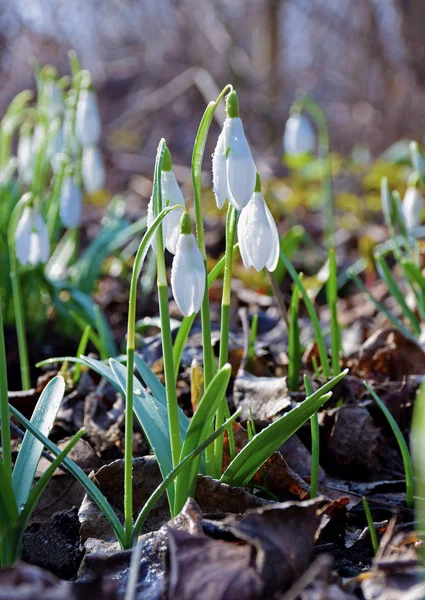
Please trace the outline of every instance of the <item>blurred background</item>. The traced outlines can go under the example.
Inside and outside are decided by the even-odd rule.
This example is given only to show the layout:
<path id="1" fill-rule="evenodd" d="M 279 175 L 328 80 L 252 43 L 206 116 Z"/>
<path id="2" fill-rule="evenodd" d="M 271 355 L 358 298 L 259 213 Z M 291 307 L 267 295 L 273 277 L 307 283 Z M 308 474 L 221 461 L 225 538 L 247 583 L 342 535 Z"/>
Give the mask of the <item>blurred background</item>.
<path id="1" fill-rule="evenodd" d="M 29 63 L 33 60 L 56 65 L 61 73 L 68 72 L 67 52 L 71 47 L 76 50 L 84 66 L 92 71 L 99 97 L 104 127 L 103 147 L 108 167 L 108 184 L 111 191 L 121 190 L 130 182 L 134 173 L 150 178 L 158 139 L 166 138 L 182 177 L 189 167 L 192 145 L 205 106 L 229 81 L 237 88 L 247 135 L 261 168 L 279 175 L 283 173 L 281 139 L 289 107 L 299 90 L 305 90 L 323 106 L 329 120 L 334 150 L 345 154 L 362 144 L 376 156 L 401 137 L 421 140 L 425 128 L 425 0 L 152 0 L 0 0 L 0 109 L 2 113 L 14 95 L 23 88 L 35 87 Z M 217 124 L 209 142 L 208 152 L 212 152 L 219 129 Z"/>

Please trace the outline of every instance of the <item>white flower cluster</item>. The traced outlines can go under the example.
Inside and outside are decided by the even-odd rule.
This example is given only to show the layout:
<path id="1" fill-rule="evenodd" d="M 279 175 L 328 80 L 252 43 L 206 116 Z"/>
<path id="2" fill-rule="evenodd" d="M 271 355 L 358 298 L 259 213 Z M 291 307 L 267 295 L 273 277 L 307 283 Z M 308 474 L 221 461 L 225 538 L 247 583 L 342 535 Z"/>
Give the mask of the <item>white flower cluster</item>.
<path id="1" fill-rule="evenodd" d="M 239 213 L 237 232 L 242 260 L 246 268 L 253 267 L 259 271 L 265 267 L 272 272 L 276 268 L 279 256 L 279 237 L 276 225 L 261 192 L 261 184 L 239 115 L 239 108 L 236 92 L 231 92 L 227 98 L 227 116 L 214 153 L 212 166 L 213 176 L 213 188 L 218 208 L 222 208 L 227 199 Z M 162 227 L 165 248 L 174 254 L 171 283 L 174 298 L 182 313 L 187 316 L 199 311 L 203 300 L 206 284 L 205 264 L 191 229 L 189 217 L 181 208 L 171 211 L 164 219 Z M 171 206 L 185 206 L 183 196 L 172 171 L 171 158 L 167 149 L 161 175 L 162 207 Z M 154 218 L 152 197 L 148 209 L 148 226 L 152 225 Z"/>
<path id="2" fill-rule="evenodd" d="M 82 185 L 88 194 L 93 194 L 105 187 L 105 169 L 99 146 L 101 135 L 101 122 L 96 95 L 92 88 L 90 75 L 85 71 L 80 72 L 81 81 L 77 91 L 73 86 L 65 99 L 62 87 L 56 77 L 55 69 L 49 67 L 41 76 L 39 84 L 38 108 L 40 115 L 34 126 L 30 120 L 24 122 L 21 128 L 17 151 L 17 165 L 20 182 L 29 189 L 37 175 L 37 170 L 48 168 L 49 162 L 52 171 L 61 183 L 59 197 L 59 215 L 64 228 L 78 228 L 81 223 L 83 200 Z M 15 234 L 17 256 L 21 264 L 32 264 L 45 263 L 49 256 L 49 238 L 47 229 L 42 219 L 37 201 L 32 200 L 27 203 L 21 215 Z M 48 162 L 43 167 L 43 160 Z"/>

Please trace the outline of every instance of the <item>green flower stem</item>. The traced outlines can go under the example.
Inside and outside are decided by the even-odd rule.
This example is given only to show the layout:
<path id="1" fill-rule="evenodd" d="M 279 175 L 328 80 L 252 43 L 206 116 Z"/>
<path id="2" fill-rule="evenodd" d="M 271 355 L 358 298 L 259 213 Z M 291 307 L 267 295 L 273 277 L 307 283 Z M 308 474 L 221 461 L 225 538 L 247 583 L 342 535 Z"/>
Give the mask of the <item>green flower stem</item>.
<path id="1" fill-rule="evenodd" d="M 221 314 L 219 361 L 219 368 L 222 368 L 228 361 L 229 333 L 230 335 L 231 291 L 232 267 L 234 237 L 235 238 L 238 215 L 236 210 L 233 206 L 229 205 L 226 221 L 226 244 L 223 283 Z M 223 447 L 223 436 L 219 436 L 214 443 L 214 461 L 215 465 L 214 469 L 216 478 L 221 478 Z M 224 421 L 227 401 L 225 394 L 218 407 L 216 415 L 216 429 L 220 427 Z M 228 430 L 229 437 L 233 434 L 233 430 Z"/>
<path id="2" fill-rule="evenodd" d="M 2 462 L 7 475 L 11 477 L 12 470 L 11 447 L 10 434 L 8 398 L 7 368 L 3 321 L 3 307 L 0 305 L 0 408 L 1 430 L 2 454 Z"/>
<path id="3" fill-rule="evenodd" d="M 206 252 L 203 222 L 202 199 L 202 185 L 201 178 L 202 164 L 207 137 L 213 116 L 217 107 L 224 96 L 228 91 L 232 91 L 232 86 L 228 85 L 221 92 L 216 101 L 210 102 L 205 111 L 199 126 L 193 149 L 192 160 L 192 175 L 197 242 L 206 267 Z M 214 374 L 214 357 L 211 342 L 211 331 L 210 312 L 207 282 L 201 308 L 201 317 L 204 371 L 204 387 L 206 389 Z M 207 453 L 212 450 L 207 449 Z"/>
<path id="4" fill-rule="evenodd" d="M 314 498 L 317 497 L 318 488 L 319 470 L 320 446 L 320 434 L 318 416 L 317 412 L 310 417 L 311 435 L 311 468 L 310 491 L 310 498 Z M 307 397 L 313 394 L 312 388 L 307 376 L 304 374 L 304 381 Z"/>
<path id="5" fill-rule="evenodd" d="M 163 233 L 162 227 L 158 227 L 156 234 L 157 280 L 161 332 L 167 405 L 171 451 L 173 468 L 178 466 L 181 448 L 180 433 L 178 415 L 178 404 L 176 390 L 176 379 L 174 369 L 173 346 L 170 321 L 168 298 L 168 286 L 164 252 Z M 165 140 L 160 141 L 156 160 L 153 193 L 154 215 L 157 216 L 161 210 L 161 179 L 162 165 L 166 147 Z"/>
<path id="6" fill-rule="evenodd" d="M 161 254 L 158 249 L 162 248 L 162 261 L 158 270 L 158 276 L 161 319 L 165 318 L 161 300 L 163 294 L 159 289 L 164 286 L 164 277 L 166 286 L 166 277 L 162 237 L 162 227 L 159 226 L 163 218 L 178 206 L 165 209 L 156 215 L 154 222 L 144 237 L 138 249 L 134 263 L 130 286 L 127 334 L 127 368 L 126 391 L 125 438 L 124 477 L 124 532 L 125 547 L 130 547 L 133 527 L 133 511 L 132 478 L 133 454 L 132 450 L 133 440 L 133 379 L 134 359 L 136 340 L 136 305 L 139 275 L 155 228 L 157 232 L 157 257 Z M 171 387 L 169 373 L 174 373 L 172 361 L 170 372 L 169 355 L 172 351 L 169 316 L 165 324 L 161 320 L 164 357 L 164 365 L 167 364 L 166 382 L 167 394 L 167 405 L 170 409 L 170 404 L 175 396 L 175 383 L 174 376 Z M 154 199 L 157 207 L 159 203 L 158 196 L 158 180 L 166 141 L 161 140 L 159 147 L 155 166 L 154 185 Z M 170 439 L 173 439 L 172 434 L 178 426 L 178 417 L 173 417 L 177 412 L 177 402 L 175 398 L 175 410 L 172 406 L 169 411 Z M 168 293 L 166 288 L 166 307 L 168 312 Z"/>
<path id="7" fill-rule="evenodd" d="M 19 267 L 16 255 L 15 242 L 15 236 L 16 228 L 24 206 L 23 202 L 19 200 L 11 216 L 8 235 L 8 239 L 10 259 L 12 289 L 15 317 L 19 354 L 22 387 L 23 391 L 31 388 L 29 360 L 26 336 L 26 332 L 22 293 L 20 282 Z"/>
<path id="8" fill-rule="evenodd" d="M 335 211 L 333 194 L 332 171 L 330 137 L 326 117 L 324 112 L 318 104 L 308 95 L 304 95 L 296 104 L 303 110 L 309 113 L 313 119 L 317 127 L 319 147 L 319 154 L 322 158 L 326 169 L 323 184 L 325 202 L 326 242 L 329 249 L 335 247 Z"/>

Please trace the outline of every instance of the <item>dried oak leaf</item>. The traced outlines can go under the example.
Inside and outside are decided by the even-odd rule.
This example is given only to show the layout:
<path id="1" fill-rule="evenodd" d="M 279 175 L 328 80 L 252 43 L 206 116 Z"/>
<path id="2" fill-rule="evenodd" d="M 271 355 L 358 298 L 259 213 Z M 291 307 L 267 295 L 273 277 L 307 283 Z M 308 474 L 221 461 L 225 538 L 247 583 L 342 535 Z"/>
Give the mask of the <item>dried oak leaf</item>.
<path id="1" fill-rule="evenodd" d="M 388 327 L 377 331 L 361 346 L 358 356 L 348 360 L 347 365 L 351 369 L 351 374 L 359 377 L 389 379 L 393 381 L 398 381 L 409 375 L 425 375 L 425 353 L 420 346 L 396 329 Z"/>
<path id="2" fill-rule="evenodd" d="M 17 562 L 13 566 L 0 570 L 0 600 L 91 600 L 96 597 L 105 600 L 117 600 L 117 596 L 112 588 L 104 584 L 100 579 L 89 583 L 81 584 L 60 580 L 49 572 L 23 562 Z"/>
<path id="3" fill-rule="evenodd" d="M 292 404 L 287 385 L 287 377 L 257 377 L 246 371 L 239 370 L 234 383 L 233 394 L 234 403 L 236 408 L 242 407 L 241 418 L 242 422 L 250 419 L 250 409 L 255 420 L 266 421 L 277 415 L 290 410 Z"/>
<path id="4" fill-rule="evenodd" d="M 354 406 L 343 406 L 327 412 L 324 422 L 324 433 L 323 438 L 327 442 L 326 455 L 324 459 L 326 463 L 325 468 L 330 473 L 339 475 L 347 479 L 358 479 L 363 480 L 376 475 L 380 469 L 380 464 L 378 458 L 380 442 L 379 437 L 379 430 L 375 425 L 367 409 Z"/>

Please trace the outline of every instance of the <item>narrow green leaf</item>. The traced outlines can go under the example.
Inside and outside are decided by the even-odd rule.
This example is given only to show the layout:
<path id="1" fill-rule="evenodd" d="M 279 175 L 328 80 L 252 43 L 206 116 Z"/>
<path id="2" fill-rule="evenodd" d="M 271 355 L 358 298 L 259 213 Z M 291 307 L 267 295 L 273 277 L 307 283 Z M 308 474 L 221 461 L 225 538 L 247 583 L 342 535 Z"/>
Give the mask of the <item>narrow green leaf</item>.
<path id="1" fill-rule="evenodd" d="M 298 390 L 301 359 L 300 334 L 298 319 L 299 311 L 299 289 L 296 283 L 294 282 L 291 300 L 289 314 L 288 350 L 288 357 L 289 361 L 288 370 L 288 380 L 289 390 L 294 392 Z"/>
<path id="2" fill-rule="evenodd" d="M 63 464 L 79 482 L 94 501 L 110 523 L 121 546 L 124 547 L 123 541 L 124 539 L 124 530 L 117 516 L 108 501 L 102 493 L 92 481 L 74 461 L 68 457 L 63 460 Z M 56 457 L 62 452 L 58 447 L 32 425 L 33 424 L 13 406 L 9 404 L 9 409 L 14 418 L 23 426 L 43 445 Z"/>
<path id="3" fill-rule="evenodd" d="M 378 405 L 384 414 L 396 438 L 402 457 L 404 466 L 406 483 L 406 505 L 412 508 L 414 499 L 414 481 L 413 466 L 409 450 L 407 444 L 399 426 L 391 413 L 381 399 L 365 380 L 363 383 Z"/>
<path id="4" fill-rule="evenodd" d="M 38 463 L 42 454 L 43 446 L 28 430 L 25 434 L 15 465 L 12 476 L 13 487 L 18 510 L 20 513 L 26 503 L 31 490 Z M 41 394 L 33 413 L 31 420 L 31 424 L 44 435 L 48 436 L 55 419 L 64 395 L 65 387 L 64 379 L 60 376 L 56 376 L 51 380 Z"/>
<path id="5" fill-rule="evenodd" d="M 329 381 L 289 412 L 260 432 L 241 450 L 230 464 L 223 475 L 221 481 L 230 485 L 242 487 L 248 484 L 251 479 L 258 470 L 277 449 L 307 421 L 331 396 L 329 392 L 347 374 L 348 368 L 340 374 Z"/>
<path id="6" fill-rule="evenodd" d="M 190 422 L 182 447 L 180 457 L 180 462 L 194 451 L 203 441 L 207 437 L 211 430 L 211 424 L 218 406 L 225 394 L 231 375 L 231 366 L 227 363 L 213 378 L 207 388 Z M 177 514 L 181 509 L 188 496 L 193 495 L 199 463 L 199 459 L 192 461 L 191 465 L 179 476 L 176 486 L 175 513 Z"/>
<path id="7" fill-rule="evenodd" d="M 168 475 L 156 489 L 145 504 L 142 510 L 138 516 L 135 523 L 132 536 L 132 543 L 134 544 L 149 513 L 155 505 L 163 493 L 168 489 L 170 485 L 179 474 L 186 466 L 190 466 L 191 461 L 197 457 L 201 453 L 218 437 L 240 416 L 241 409 L 239 409 L 216 430 L 209 438 L 204 441 L 178 464 Z"/>
<path id="8" fill-rule="evenodd" d="M 310 318 L 314 332 L 324 376 L 329 378 L 330 374 L 330 370 L 325 342 L 321 332 L 320 322 L 312 302 L 309 297 L 307 292 L 301 280 L 289 259 L 280 251 L 280 257 L 294 282 L 298 287 L 302 295 L 304 303 Z"/>

